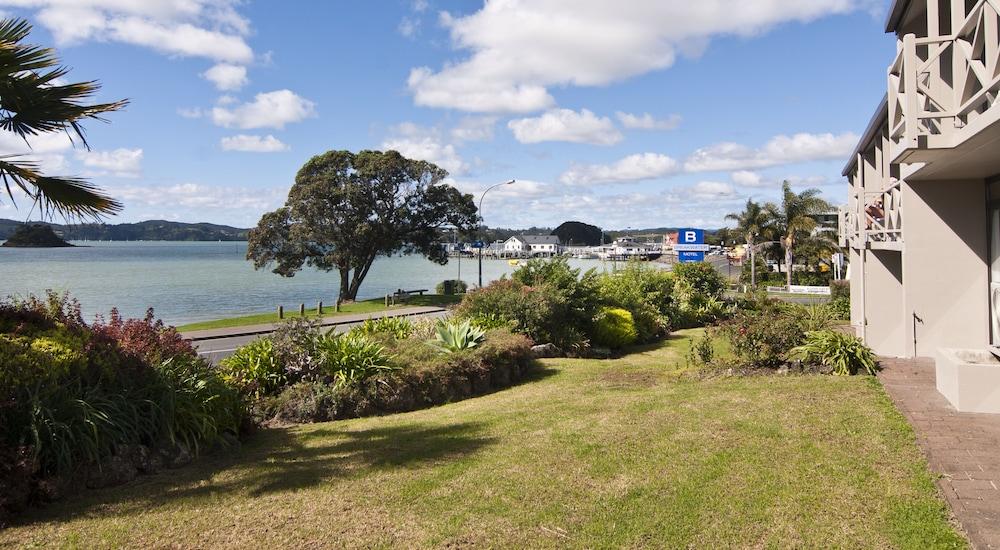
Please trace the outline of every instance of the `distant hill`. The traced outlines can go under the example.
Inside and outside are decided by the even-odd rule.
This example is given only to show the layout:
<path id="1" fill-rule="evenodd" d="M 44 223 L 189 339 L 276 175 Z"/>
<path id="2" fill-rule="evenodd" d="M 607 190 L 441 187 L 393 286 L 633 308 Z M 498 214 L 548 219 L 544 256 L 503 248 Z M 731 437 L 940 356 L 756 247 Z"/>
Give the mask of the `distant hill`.
<path id="1" fill-rule="evenodd" d="M 110 224 L 98 224 L 94 223 L 66 225 L 47 223 L 61 238 L 68 240 L 83 240 L 128 241 L 144 240 L 157 241 L 242 241 L 247 239 L 248 229 L 244 229 L 208 223 L 185 223 L 160 220 L 149 220 L 136 223 Z M 6 219 L 0 219 L 0 239 L 8 239 L 22 222 Z M 42 222 L 31 222 L 35 224 Z"/>
<path id="2" fill-rule="evenodd" d="M 13 233 L 1 246 L 10 247 L 48 248 L 57 247 L 72 247 L 73 245 L 58 237 L 50 226 L 41 224 L 19 224 Z"/>

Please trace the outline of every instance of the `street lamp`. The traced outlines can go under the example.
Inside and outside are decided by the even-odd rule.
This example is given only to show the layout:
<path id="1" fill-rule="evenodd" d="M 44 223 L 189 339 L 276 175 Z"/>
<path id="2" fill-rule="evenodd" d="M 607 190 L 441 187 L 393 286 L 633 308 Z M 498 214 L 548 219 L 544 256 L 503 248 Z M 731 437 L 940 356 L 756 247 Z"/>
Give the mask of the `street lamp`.
<path id="1" fill-rule="evenodd" d="M 496 184 L 486 189 L 482 194 L 480 199 L 478 208 L 480 219 L 480 237 L 482 237 L 482 231 L 484 218 L 482 214 L 482 208 L 483 200 L 488 192 L 494 188 L 515 183 L 514 178 L 512 180 Z M 482 263 L 483 247 L 480 245 L 478 256 L 478 285 L 481 289 L 483 285 L 482 276 Z M 486 243 L 480 242 L 481 245 Z"/>

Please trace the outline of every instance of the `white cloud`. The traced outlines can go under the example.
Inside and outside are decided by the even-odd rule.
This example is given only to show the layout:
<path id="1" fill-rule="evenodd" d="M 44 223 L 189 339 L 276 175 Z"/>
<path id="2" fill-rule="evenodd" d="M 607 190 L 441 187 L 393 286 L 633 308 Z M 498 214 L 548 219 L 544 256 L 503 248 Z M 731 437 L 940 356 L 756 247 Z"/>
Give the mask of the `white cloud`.
<path id="1" fill-rule="evenodd" d="M 246 67 L 242 66 L 225 63 L 218 63 L 203 73 L 202 77 L 212 82 L 218 90 L 226 91 L 237 90 L 247 84 L 248 80 Z"/>
<path id="2" fill-rule="evenodd" d="M 695 55 L 706 48 L 711 38 L 724 35 L 753 36 L 781 23 L 802 22 L 868 7 L 873 0 L 703 0 L 696 2 L 653 0 L 631 0 L 627 2 L 609 2 L 605 0 L 498 0 L 487 2 L 479 11 L 459 17 L 443 12 L 440 22 L 449 30 L 455 49 L 470 52 L 464 59 L 448 62 L 438 72 L 426 66 L 412 69 L 407 83 L 418 105 L 484 112 L 529 112 L 549 108 L 553 103 L 548 86 L 600 86 L 671 66 L 679 54 Z"/>
<path id="3" fill-rule="evenodd" d="M 66 132 L 50 132 L 29 137 L 27 141 L 14 133 L 0 130 L 0 156 L 12 156 L 12 160 L 18 162 L 35 162 L 43 172 L 49 175 L 64 175 L 68 169 L 68 164 L 65 153 L 73 149 L 74 143 Z"/>
<path id="4" fill-rule="evenodd" d="M 730 199 L 737 196 L 731 184 L 720 182 L 702 181 L 696 183 L 688 190 L 688 194 L 693 198 L 697 200 Z"/>
<path id="5" fill-rule="evenodd" d="M 0 5 L 37 10 L 36 19 L 51 32 L 59 45 L 93 40 L 121 42 L 146 47 L 172 55 L 199 57 L 235 63 L 247 63 L 253 59 L 253 52 L 244 39 L 249 33 L 249 22 L 235 10 L 238 2 L 229 0 L 0 0 Z"/>
<path id="6" fill-rule="evenodd" d="M 87 175 L 95 176 L 136 177 L 140 175 L 143 156 L 143 149 L 133 149 L 120 148 L 110 151 L 78 151 L 75 157 L 91 170 Z"/>
<path id="7" fill-rule="evenodd" d="M 612 183 L 633 182 L 664 177 L 678 172 L 680 167 L 677 161 L 666 155 L 651 153 L 643 153 L 630 155 L 610 165 L 597 164 L 572 167 L 560 176 L 560 182 L 570 185 L 590 185 L 604 183 Z"/>
<path id="8" fill-rule="evenodd" d="M 451 131 L 451 135 L 454 140 L 458 142 L 479 141 L 488 141 L 493 139 L 494 133 L 494 128 L 497 121 L 497 117 L 486 116 L 481 117 L 463 117 L 458 124 Z"/>
<path id="9" fill-rule="evenodd" d="M 429 4 L 427 0 L 415 0 L 412 4 L 413 11 L 418 12 L 424 12 L 429 8 Z"/>
<path id="10" fill-rule="evenodd" d="M 288 150 L 289 146 L 272 135 L 265 136 L 240 134 L 233 136 L 222 138 L 220 144 L 223 150 L 228 151 L 253 152 L 279 152 Z"/>
<path id="11" fill-rule="evenodd" d="M 680 124 L 682 119 L 679 115 L 673 114 L 664 119 L 657 119 L 647 112 L 640 115 L 618 111 L 615 115 L 624 127 L 630 129 L 659 130 L 669 130 L 677 128 Z"/>
<path id="12" fill-rule="evenodd" d="M 735 184 L 746 187 L 757 187 L 769 185 L 771 184 L 769 182 L 765 182 L 759 173 L 745 170 L 742 170 L 731 173 L 730 177 Z"/>
<path id="13" fill-rule="evenodd" d="M 699 149 L 692 153 L 685 162 L 685 170 L 691 172 L 716 171 L 735 171 L 761 168 L 803 162 L 842 159 L 850 154 L 858 140 L 858 136 L 850 132 L 837 135 L 831 133 L 819 134 L 798 133 L 792 136 L 779 135 L 771 139 L 761 148 L 755 149 L 737 143 L 725 142 Z"/>
<path id="14" fill-rule="evenodd" d="M 184 118 L 192 119 L 196 119 L 205 116 L 205 112 L 201 108 L 195 107 L 191 108 L 181 107 L 176 110 L 179 115 Z"/>
<path id="15" fill-rule="evenodd" d="M 433 163 L 454 175 L 460 175 L 466 173 L 470 167 L 463 161 L 452 144 L 444 143 L 437 130 L 425 128 L 409 122 L 404 122 L 392 128 L 390 136 L 383 141 L 382 148 L 388 150 L 396 150 L 405 157 L 418 160 L 423 160 Z"/>
<path id="16" fill-rule="evenodd" d="M 266 210 L 273 209 L 283 202 L 288 189 L 260 189 L 243 187 L 206 185 L 197 183 L 182 183 L 181 184 L 154 186 L 130 186 L 110 187 L 109 192 L 114 196 L 122 199 L 127 207 L 147 207 L 152 206 L 174 208 L 199 208 L 233 210 L 250 209 L 261 213 Z"/>
<path id="17" fill-rule="evenodd" d="M 408 38 L 412 38 L 417 35 L 420 25 L 420 21 L 417 19 L 409 17 L 404 17 L 397 27 L 398 32 L 404 37 Z"/>
<path id="18" fill-rule="evenodd" d="M 537 117 L 509 120 L 508 125 L 517 140 L 522 143 L 536 143 L 548 141 L 562 141 L 603 145 L 613 145 L 624 138 L 608 117 L 597 117 L 593 112 L 583 108 L 579 113 L 568 109 L 554 109 Z"/>
<path id="19" fill-rule="evenodd" d="M 223 106 L 215 106 L 211 112 L 213 122 L 217 125 L 228 128 L 248 129 L 259 128 L 271 128 L 282 129 L 287 124 L 296 122 L 315 116 L 315 103 L 299 96 L 290 90 L 285 89 L 271 92 L 257 94 L 252 102 L 243 103 L 230 108 Z"/>

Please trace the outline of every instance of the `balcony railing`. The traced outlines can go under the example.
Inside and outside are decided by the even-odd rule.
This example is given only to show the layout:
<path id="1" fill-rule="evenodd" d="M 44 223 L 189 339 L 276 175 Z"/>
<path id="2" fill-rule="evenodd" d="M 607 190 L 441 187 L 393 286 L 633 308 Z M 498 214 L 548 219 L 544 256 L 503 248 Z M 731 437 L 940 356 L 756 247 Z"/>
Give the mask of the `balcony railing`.
<path id="1" fill-rule="evenodd" d="M 889 137 L 895 145 L 894 155 L 915 148 L 952 147 L 962 129 L 995 105 L 1000 91 L 1000 0 L 979 0 L 953 35 L 920 39 L 911 34 L 905 35 L 900 49 L 888 72 Z"/>
<path id="2" fill-rule="evenodd" d="M 902 191 L 900 182 L 894 181 L 885 190 L 864 192 L 857 202 L 859 209 L 843 208 L 839 211 L 838 227 L 841 246 L 845 247 L 901 250 L 903 241 Z"/>

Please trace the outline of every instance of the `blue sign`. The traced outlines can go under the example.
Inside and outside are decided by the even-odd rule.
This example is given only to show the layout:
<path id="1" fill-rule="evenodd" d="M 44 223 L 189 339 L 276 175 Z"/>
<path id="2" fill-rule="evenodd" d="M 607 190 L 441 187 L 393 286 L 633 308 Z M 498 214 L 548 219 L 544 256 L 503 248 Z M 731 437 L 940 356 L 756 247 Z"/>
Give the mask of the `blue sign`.
<path id="1" fill-rule="evenodd" d="M 708 245 L 704 244 L 704 230 L 700 229 L 685 228 L 678 230 L 678 242 L 674 245 L 674 249 L 678 254 L 678 260 L 682 263 L 700 262 L 705 260 L 705 252 L 709 250 Z"/>
<path id="2" fill-rule="evenodd" d="M 472 248 L 480 249 L 485 247 L 483 241 L 476 241 L 471 244 Z"/>

